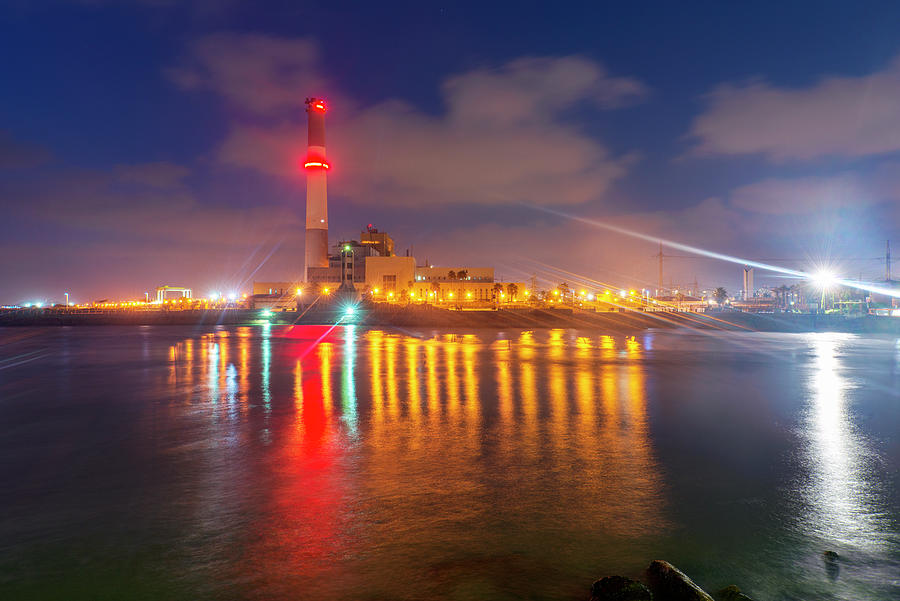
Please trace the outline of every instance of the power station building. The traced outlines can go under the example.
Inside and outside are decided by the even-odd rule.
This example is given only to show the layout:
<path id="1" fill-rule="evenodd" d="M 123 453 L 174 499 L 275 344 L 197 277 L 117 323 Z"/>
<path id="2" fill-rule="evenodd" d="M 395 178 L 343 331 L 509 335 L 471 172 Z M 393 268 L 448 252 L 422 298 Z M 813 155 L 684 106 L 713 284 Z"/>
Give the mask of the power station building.
<path id="1" fill-rule="evenodd" d="M 508 285 L 498 287 L 495 282 L 493 268 L 464 267 L 448 268 L 416 265 L 415 257 L 395 255 L 393 238 L 370 223 L 360 234 L 359 240 L 345 240 L 329 246 L 327 194 L 327 175 L 330 165 L 326 158 L 325 127 L 326 102 L 313 96 L 305 100 L 308 125 L 308 141 L 304 167 L 306 174 L 306 231 L 303 282 L 254 282 L 251 305 L 260 308 L 287 309 L 312 300 L 319 295 L 339 291 L 355 295 L 366 294 L 375 300 L 438 302 L 488 301 L 507 295 Z M 525 285 L 520 283 L 509 289 L 525 291 Z"/>

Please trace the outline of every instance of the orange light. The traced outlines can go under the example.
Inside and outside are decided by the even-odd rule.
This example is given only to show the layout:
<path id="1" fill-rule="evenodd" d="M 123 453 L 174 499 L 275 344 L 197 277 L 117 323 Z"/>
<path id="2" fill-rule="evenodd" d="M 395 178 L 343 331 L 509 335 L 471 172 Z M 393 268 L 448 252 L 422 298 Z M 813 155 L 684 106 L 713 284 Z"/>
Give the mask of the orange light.
<path id="1" fill-rule="evenodd" d="M 309 169 L 312 168 L 321 168 L 328 169 L 330 168 L 330 164 L 324 161 L 308 161 L 304 163 L 304 167 Z"/>

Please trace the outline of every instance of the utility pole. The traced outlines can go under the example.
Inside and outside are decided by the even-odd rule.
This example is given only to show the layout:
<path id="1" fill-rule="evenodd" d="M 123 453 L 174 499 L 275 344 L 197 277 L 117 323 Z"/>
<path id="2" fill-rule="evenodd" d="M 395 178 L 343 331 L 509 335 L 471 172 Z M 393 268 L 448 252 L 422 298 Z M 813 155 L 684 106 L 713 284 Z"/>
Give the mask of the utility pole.
<path id="1" fill-rule="evenodd" d="M 660 240 L 659 244 L 658 261 L 658 290 L 657 294 L 662 297 L 663 281 L 663 250 L 662 243 Z"/>

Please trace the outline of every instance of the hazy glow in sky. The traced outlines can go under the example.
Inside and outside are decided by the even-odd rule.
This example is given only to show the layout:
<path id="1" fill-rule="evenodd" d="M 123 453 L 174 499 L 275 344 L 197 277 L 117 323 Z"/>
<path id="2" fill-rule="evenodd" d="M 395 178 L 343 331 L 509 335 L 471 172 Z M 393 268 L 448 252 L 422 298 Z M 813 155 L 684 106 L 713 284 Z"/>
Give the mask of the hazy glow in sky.
<path id="1" fill-rule="evenodd" d="M 305 189 L 300 163 L 306 142 L 303 98 L 314 95 L 328 99 L 329 231 L 333 241 L 354 236 L 369 222 L 394 234 L 397 249 L 437 265 L 494 265 L 503 278 L 527 278 L 540 263 L 630 288 L 656 285 L 656 240 L 713 251 L 724 261 L 667 258 L 665 283 L 740 288 L 741 263 L 778 268 L 756 282 L 777 284 L 827 264 L 848 281 L 883 278 L 883 241 L 896 235 L 900 194 L 900 46 L 892 26 L 900 15 L 896 3 L 873 4 L 867 12 L 816 7 L 816 28 L 809 28 L 809 10 L 748 6 L 685 7 L 662 3 L 657 7 L 602 6 L 580 16 L 548 6 L 528 8 L 461 3 L 448 7 L 272 2 L 179 2 L 13 3 L 0 19 L 0 51 L 21 58 L 6 65 L 7 92 L 0 96 L 1 303 L 71 298 L 137 297 L 163 283 L 201 290 L 243 290 L 254 280 L 296 279 L 302 271 Z M 846 32 L 865 32 L 865 45 Z"/>

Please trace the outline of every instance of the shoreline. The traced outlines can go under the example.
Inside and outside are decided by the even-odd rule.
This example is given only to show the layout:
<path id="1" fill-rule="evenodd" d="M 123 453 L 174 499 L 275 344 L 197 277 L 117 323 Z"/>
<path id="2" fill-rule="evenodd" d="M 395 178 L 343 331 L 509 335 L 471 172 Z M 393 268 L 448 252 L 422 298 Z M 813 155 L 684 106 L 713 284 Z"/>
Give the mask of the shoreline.
<path id="1" fill-rule="evenodd" d="M 798 333 L 811 332 L 831 332 L 869 334 L 900 334 L 900 319 L 890 317 L 799 314 L 758 314 L 735 312 L 701 313 L 624 311 L 620 312 L 592 312 L 568 308 L 541 309 L 537 308 L 457 311 L 429 306 L 363 306 L 350 317 L 344 311 L 327 308 L 302 313 L 294 311 L 273 312 L 264 317 L 262 310 L 234 309 L 171 311 L 163 310 L 118 310 L 91 312 L 52 308 L 0 311 L 0 327 L 43 326 L 128 325 L 243 325 L 267 322 L 277 325 L 359 325 L 375 327 L 518 328 L 573 328 L 602 329 L 617 332 L 633 332 L 651 329 L 685 329 Z"/>

